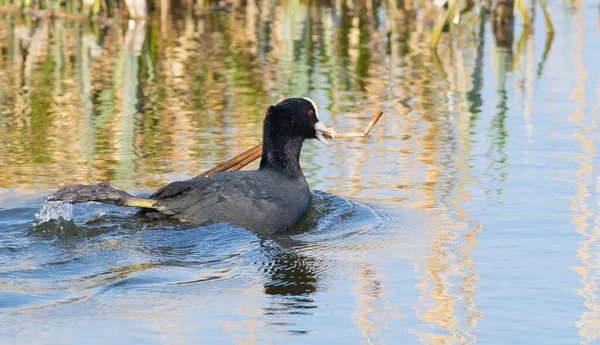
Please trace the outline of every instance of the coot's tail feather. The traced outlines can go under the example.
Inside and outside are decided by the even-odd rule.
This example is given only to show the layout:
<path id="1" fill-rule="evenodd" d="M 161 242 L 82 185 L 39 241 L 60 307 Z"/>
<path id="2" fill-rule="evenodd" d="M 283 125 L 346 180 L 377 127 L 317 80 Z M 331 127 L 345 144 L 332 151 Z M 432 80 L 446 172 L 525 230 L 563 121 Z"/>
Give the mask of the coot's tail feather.
<path id="1" fill-rule="evenodd" d="M 61 200 L 72 204 L 93 201 L 103 203 L 115 204 L 119 206 L 149 208 L 159 210 L 159 206 L 155 206 L 156 200 L 135 197 L 124 191 L 116 187 L 106 180 L 100 183 L 92 185 L 71 185 L 62 187 L 56 192 L 49 197 L 53 200 Z"/>

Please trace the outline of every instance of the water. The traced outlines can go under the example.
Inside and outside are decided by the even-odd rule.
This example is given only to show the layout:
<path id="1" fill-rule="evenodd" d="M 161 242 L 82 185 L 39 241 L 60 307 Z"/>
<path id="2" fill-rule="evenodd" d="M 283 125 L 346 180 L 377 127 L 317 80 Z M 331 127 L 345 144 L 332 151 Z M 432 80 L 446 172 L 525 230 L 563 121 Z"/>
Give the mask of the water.
<path id="1" fill-rule="evenodd" d="M 387 343 L 588 344 L 600 342 L 600 269 L 600 177 L 596 150 L 600 109 L 600 14 L 595 1 L 548 4 L 558 34 L 547 36 L 539 7 L 531 31 L 516 20 L 511 50 L 498 46 L 488 17 L 443 37 L 436 57 L 427 47 L 436 11 L 425 3 L 409 11 L 387 3 L 316 5 L 262 1 L 235 5 L 227 12 L 159 14 L 144 24 L 114 22 L 105 26 L 84 22 L 50 21 L 12 14 L 0 14 L 0 334 L 1 344 L 210 343 L 382 344 Z M 135 216 L 135 210 L 96 204 L 77 205 L 59 221 L 38 222 L 44 198 L 60 185 L 108 180 L 135 194 L 147 195 L 169 181 L 191 177 L 259 143 L 262 117 L 267 106 L 289 96 L 309 96 L 318 103 L 320 120 L 340 132 L 360 131 L 378 107 L 386 113 L 369 138 L 336 140 L 330 147 L 307 141 L 300 160 L 314 195 L 310 213 L 294 230 L 267 238 L 223 223 L 204 227 L 145 221 Z M 463 16 L 463 25 L 476 19 L 474 14 Z"/>
<path id="2" fill-rule="evenodd" d="M 39 212 L 34 215 L 34 220 L 33 225 L 36 226 L 42 225 L 47 222 L 55 221 L 59 222 L 65 221 L 69 221 L 73 219 L 73 205 L 65 202 L 59 201 L 53 201 L 45 199 L 43 203 Z"/>

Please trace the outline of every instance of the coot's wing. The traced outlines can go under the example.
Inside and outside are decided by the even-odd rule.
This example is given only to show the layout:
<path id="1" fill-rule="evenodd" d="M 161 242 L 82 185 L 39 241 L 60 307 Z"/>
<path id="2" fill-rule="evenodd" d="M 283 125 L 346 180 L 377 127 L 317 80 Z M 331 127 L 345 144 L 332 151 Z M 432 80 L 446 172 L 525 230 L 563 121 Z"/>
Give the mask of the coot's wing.
<path id="1" fill-rule="evenodd" d="M 287 179 L 265 173 L 257 173 L 253 171 L 237 172 L 223 173 L 203 178 L 173 183 L 158 191 L 153 197 L 158 200 L 157 205 L 163 206 L 179 218 L 199 224 L 221 222 L 229 222 L 246 228 L 257 229 L 286 226 L 288 223 L 297 221 L 302 215 L 302 210 L 292 206 L 295 202 L 302 198 L 300 191 L 295 192 L 297 184 Z"/>
<path id="2" fill-rule="evenodd" d="M 227 206 L 237 204 L 242 208 L 244 203 L 252 202 L 280 203 L 284 202 L 277 189 L 278 182 L 272 180 L 268 174 L 254 174 L 250 172 L 232 172 L 213 175 L 205 178 L 174 182 L 162 188 L 150 197 L 157 200 L 159 205 L 163 205 L 176 213 L 190 213 L 190 209 L 196 212 L 209 209 L 215 211 Z"/>
<path id="3" fill-rule="evenodd" d="M 179 181 L 173 182 L 161 188 L 150 196 L 151 199 L 165 199 L 172 198 L 183 195 L 190 190 L 194 188 L 195 184 L 196 184 L 194 180 L 188 180 L 184 181 Z"/>

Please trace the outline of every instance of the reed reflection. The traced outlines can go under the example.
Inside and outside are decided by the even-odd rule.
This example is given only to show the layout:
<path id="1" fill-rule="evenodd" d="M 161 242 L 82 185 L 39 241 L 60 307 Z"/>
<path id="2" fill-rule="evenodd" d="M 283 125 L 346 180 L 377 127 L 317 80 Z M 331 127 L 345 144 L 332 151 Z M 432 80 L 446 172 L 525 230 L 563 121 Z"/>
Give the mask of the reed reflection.
<path id="1" fill-rule="evenodd" d="M 573 156 L 573 161 L 580 166 L 575 173 L 575 193 L 571 199 L 572 221 L 575 227 L 575 231 L 586 238 L 577 250 L 577 255 L 582 262 L 582 265 L 573 269 L 581 276 L 582 289 L 577 291 L 585 300 L 584 305 L 588 310 L 582 313 L 576 324 L 579 329 L 579 335 L 582 339 L 582 344 L 594 343 L 600 336 L 600 332 L 598 326 L 600 322 L 600 304 L 598 300 L 598 286 L 599 272 L 596 264 L 598 260 L 597 248 L 600 243 L 600 214 L 593 218 L 594 213 L 590 198 L 589 187 L 595 187 L 598 192 L 598 177 L 594 160 L 596 153 L 595 133 L 597 132 L 598 108 L 590 119 L 586 110 L 587 102 L 585 98 L 586 84 L 589 77 L 589 72 L 582 56 L 585 45 L 585 36 L 584 31 L 585 23 L 582 13 L 584 8 L 582 3 L 578 2 L 574 17 L 577 30 L 576 35 L 577 43 L 573 51 L 573 55 L 575 66 L 579 73 L 576 80 L 576 87 L 570 95 L 576 106 L 575 112 L 569 118 L 576 126 L 573 136 L 579 143 L 581 151 Z"/>
<path id="2" fill-rule="evenodd" d="M 6 15 L 0 23 L 0 46 L 3 53 L 0 71 L 1 108 L 5 116 L 0 118 L 0 188 L 34 189 L 52 187 L 57 183 L 80 183 L 108 179 L 124 188 L 153 189 L 171 180 L 194 175 L 258 143 L 265 107 L 283 97 L 303 95 L 314 97 L 338 128 L 351 129 L 363 125 L 362 109 L 381 105 L 389 116 L 378 134 L 386 140 L 361 139 L 331 148 L 333 163 L 323 162 L 313 150 L 302 155 L 309 180 L 321 183 L 331 192 L 349 197 L 368 198 L 398 202 L 408 198 L 415 209 L 441 212 L 440 220 L 453 226 L 434 229 L 425 257 L 414 258 L 419 302 L 414 313 L 422 322 L 409 330 L 426 343 L 477 342 L 475 328 L 482 315 L 477 306 L 478 271 L 471 253 L 478 245 L 478 234 L 482 229 L 465 205 L 471 200 L 470 183 L 476 183 L 468 163 L 472 144 L 471 133 L 481 117 L 485 32 L 489 15 L 463 14 L 463 18 L 479 21 L 474 42 L 469 34 L 458 35 L 456 42 L 442 41 L 437 59 L 426 45 L 436 9 L 428 3 L 392 2 L 281 3 L 271 0 L 233 2 L 230 13 L 170 13 L 162 5 L 160 13 L 146 22 L 114 23 L 103 28 L 57 20 L 53 22 Z M 272 298 L 264 313 L 310 312 L 317 304 L 312 300 L 326 276 L 326 268 L 319 260 L 326 250 L 310 256 L 288 248 L 265 248 L 263 294 Z M 363 336 L 372 342 L 383 329 L 384 302 L 391 296 L 385 287 L 386 264 L 400 255 L 394 246 L 379 243 L 362 247 L 360 255 L 346 248 L 355 284 L 356 324 Z M 498 106 L 490 127 L 489 172 L 503 184 L 506 180 L 508 134 L 506 124 L 509 104 L 507 80 L 515 57 L 524 55 L 524 49 L 513 54 L 513 22 L 508 27 L 495 24 Z M 132 266 L 122 270 L 129 275 L 147 266 Z M 376 178 L 366 189 L 366 175 Z M 547 51 L 537 67 L 540 76 Z M 532 61 L 528 62 L 528 83 L 531 79 Z M 532 83 L 527 85 L 528 95 L 533 95 Z M 386 233 L 383 243 L 395 234 Z"/>

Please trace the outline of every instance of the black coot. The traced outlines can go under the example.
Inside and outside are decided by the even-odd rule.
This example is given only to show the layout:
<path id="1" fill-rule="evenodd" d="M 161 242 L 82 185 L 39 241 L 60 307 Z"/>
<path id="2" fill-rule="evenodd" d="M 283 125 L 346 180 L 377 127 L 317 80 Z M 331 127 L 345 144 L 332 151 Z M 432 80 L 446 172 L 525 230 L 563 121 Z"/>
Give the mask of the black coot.
<path id="1" fill-rule="evenodd" d="M 300 152 L 305 139 L 316 138 L 327 143 L 322 133 L 327 133 L 328 129 L 319 122 L 315 102 L 305 98 L 290 98 L 268 108 L 263 127 L 263 152 L 258 170 L 249 171 L 224 172 L 205 177 L 199 177 L 184 181 L 174 182 L 162 188 L 151 196 L 160 212 L 153 209 L 145 209 L 141 212 L 151 218 L 172 218 L 201 225 L 212 223 L 227 222 L 260 233 L 272 233 L 289 228 L 302 219 L 308 210 L 311 198 L 309 188 L 299 163 Z"/>

